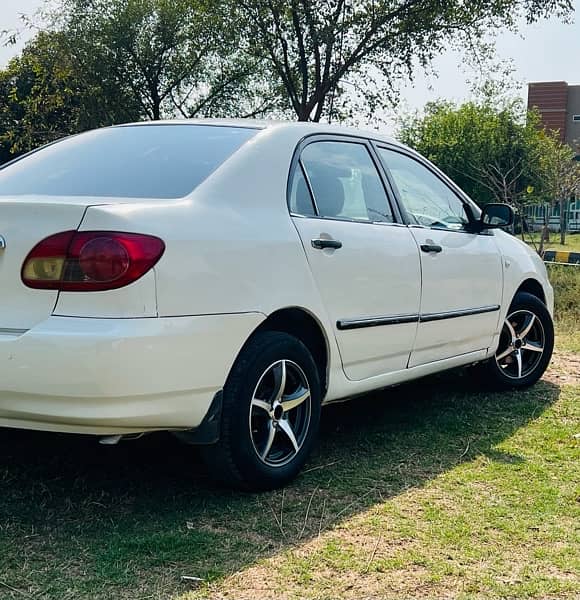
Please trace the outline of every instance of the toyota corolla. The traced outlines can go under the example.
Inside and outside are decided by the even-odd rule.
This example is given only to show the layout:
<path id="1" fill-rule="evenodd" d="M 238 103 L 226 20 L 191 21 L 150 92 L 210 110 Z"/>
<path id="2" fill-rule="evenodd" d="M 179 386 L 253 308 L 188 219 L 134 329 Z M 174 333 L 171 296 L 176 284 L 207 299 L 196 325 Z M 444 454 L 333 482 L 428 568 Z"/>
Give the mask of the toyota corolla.
<path id="1" fill-rule="evenodd" d="M 179 121 L 110 127 L 67 138 L 11 162 L 0 169 L 0 426 L 95 435 L 109 442 L 139 433 L 166 430 L 200 446 L 215 478 L 247 490 L 281 486 L 298 474 L 316 439 L 322 405 L 455 367 L 480 363 L 494 385 L 518 389 L 535 383 L 546 369 L 553 349 L 553 293 L 542 261 L 530 248 L 501 229 L 514 219 L 510 207 L 492 203 L 481 210 L 454 183 L 420 155 L 383 135 L 314 124 L 239 121 Z"/>

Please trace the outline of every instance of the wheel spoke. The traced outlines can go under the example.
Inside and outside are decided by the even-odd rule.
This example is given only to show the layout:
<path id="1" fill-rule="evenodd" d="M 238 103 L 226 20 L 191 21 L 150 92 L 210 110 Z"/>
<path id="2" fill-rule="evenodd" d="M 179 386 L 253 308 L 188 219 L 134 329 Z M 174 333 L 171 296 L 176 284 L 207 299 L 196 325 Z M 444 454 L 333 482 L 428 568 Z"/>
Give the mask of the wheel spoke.
<path id="1" fill-rule="evenodd" d="M 518 378 L 522 378 L 522 354 L 519 350 L 516 354 L 517 365 L 518 371 Z"/>
<path id="2" fill-rule="evenodd" d="M 511 346 L 510 345 L 507 349 L 500 354 L 496 356 L 496 360 L 499 361 L 505 358 L 510 355 L 514 352 L 514 348 Z"/>
<path id="3" fill-rule="evenodd" d="M 293 430 L 290 423 L 287 419 L 283 419 L 278 422 L 280 428 L 287 436 L 292 444 L 296 453 L 300 450 Z"/>
<path id="4" fill-rule="evenodd" d="M 265 460 L 271 450 L 277 430 L 271 420 L 269 426 L 268 436 L 265 447 L 261 454 L 262 459 Z"/>
<path id="5" fill-rule="evenodd" d="M 310 390 L 302 388 L 296 392 L 283 398 L 281 403 L 285 413 L 299 406 L 310 397 Z"/>
<path id="6" fill-rule="evenodd" d="M 522 346 L 522 350 L 526 350 L 539 353 L 542 353 L 544 349 L 542 345 L 538 343 L 528 341 L 525 345 Z"/>
<path id="7" fill-rule="evenodd" d="M 508 328 L 512 341 L 516 339 L 517 337 L 514 327 L 512 325 L 509 320 L 509 316 L 508 319 L 505 320 L 505 326 Z"/>
<path id="8" fill-rule="evenodd" d="M 265 411 L 269 414 L 270 414 L 272 409 L 271 405 L 267 402 L 266 401 L 255 398 L 253 398 L 251 403 L 253 407 L 256 407 L 261 409 Z"/>
<path id="9" fill-rule="evenodd" d="M 286 361 L 282 360 L 274 365 L 273 369 L 274 379 L 274 388 L 272 402 L 280 401 L 283 395 L 286 384 Z"/>
<path id="10" fill-rule="evenodd" d="M 530 331 L 534 323 L 536 318 L 534 314 L 530 314 L 529 320 L 525 325 L 521 332 L 516 336 L 522 339 L 526 337 Z"/>

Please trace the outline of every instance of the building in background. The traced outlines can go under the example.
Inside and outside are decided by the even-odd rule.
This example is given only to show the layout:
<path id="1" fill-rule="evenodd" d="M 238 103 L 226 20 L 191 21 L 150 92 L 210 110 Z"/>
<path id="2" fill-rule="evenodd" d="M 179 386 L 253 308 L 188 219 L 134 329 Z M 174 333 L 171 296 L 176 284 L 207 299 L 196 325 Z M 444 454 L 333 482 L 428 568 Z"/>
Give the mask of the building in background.
<path id="1" fill-rule="evenodd" d="M 535 107 L 540 115 L 542 123 L 546 128 L 557 132 L 561 141 L 570 145 L 576 152 L 577 156 L 580 155 L 580 85 L 569 85 L 563 81 L 555 81 L 553 82 L 537 82 L 528 84 L 528 111 Z"/>
<path id="2" fill-rule="evenodd" d="M 528 84 L 528 111 L 535 108 L 538 112 L 544 127 L 557 133 L 561 141 L 567 143 L 576 153 L 576 160 L 580 160 L 580 85 L 570 85 L 562 80 L 551 82 L 538 82 Z M 550 229 L 557 231 L 560 229 L 560 207 L 557 203 L 550 207 L 541 205 L 527 207 L 525 212 L 528 223 L 533 229 L 540 229 L 546 220 L 546 211 Z M 580 198 L 572 199 L 567 203 L 565 215 L 565 226 L 568 231 L 580 231 Z"/>

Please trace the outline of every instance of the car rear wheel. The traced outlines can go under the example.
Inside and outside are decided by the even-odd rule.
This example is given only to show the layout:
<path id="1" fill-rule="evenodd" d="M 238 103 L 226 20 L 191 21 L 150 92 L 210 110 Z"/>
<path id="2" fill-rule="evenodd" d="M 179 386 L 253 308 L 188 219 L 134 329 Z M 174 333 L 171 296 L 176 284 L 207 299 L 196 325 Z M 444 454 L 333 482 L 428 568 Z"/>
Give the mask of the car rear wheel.
<path id="1" fill-rule="evenodd" d="M 487 363 L 487 370 L 493 384 L 505 388 L 521 388 L 529 386 L 537 382 L 545 371 L 551 359 L 554 342 L 554 332 L 552 319 L 545 305 L 535 296 L 528 293 L 519 292 L 515 297 L 509 309 L 501 331 L 499 344 L 494 358 Z"/>
<path id="2" fill-rule="evenodd" d="M 220 441 L 215 445 L 204 447 L 202 451 L 211 475 L 222 483 L 247 490 L 262 490 L 280 487 L 294 478 L 303 466 L 317 437 L 320 415 L 321 394 L 317 368 L 310 353 L 304 344 L 295 337 L 279 332 L 260 332 L 245 346 L 235 363 L 224 387 Z"/>

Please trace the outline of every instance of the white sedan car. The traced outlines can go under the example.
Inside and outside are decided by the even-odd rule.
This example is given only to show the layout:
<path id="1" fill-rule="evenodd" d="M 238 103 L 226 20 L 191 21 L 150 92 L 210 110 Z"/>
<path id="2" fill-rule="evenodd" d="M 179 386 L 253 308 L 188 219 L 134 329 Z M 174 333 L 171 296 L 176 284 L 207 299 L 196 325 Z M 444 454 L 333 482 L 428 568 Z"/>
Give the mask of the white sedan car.
<path id="1" fill-rule="evenodd" d="M 7 164 L 0 171 L 0 427 L 101 435 L 108 443 L 137 433 L 167 430 L 192 443 L 200 443 L 213 475 L 229 484 L 253 490 L 284 485 L 300 471 L 316 439 L 322 405 L 459 366 L 481 363 L 494 384 L 519 388 L 535 383 L 546 369 L 553 349 L 553 293 L 540 257 L 501 228 L 514 218 L 508 206 L 493 204 L 481 211 L 453 182 L 417 153 L 379 134 L 315 124 L 238 121 L 177 121 L 111 127 L 67 138 Z"/>

